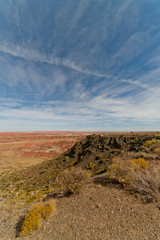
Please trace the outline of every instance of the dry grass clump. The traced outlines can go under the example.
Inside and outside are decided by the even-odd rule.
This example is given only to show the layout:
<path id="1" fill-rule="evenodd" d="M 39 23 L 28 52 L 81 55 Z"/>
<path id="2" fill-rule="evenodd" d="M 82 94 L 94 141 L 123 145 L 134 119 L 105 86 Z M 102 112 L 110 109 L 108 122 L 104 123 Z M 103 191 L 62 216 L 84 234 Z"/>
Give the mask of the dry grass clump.
<path id="1" fill-rule="evenodd" d="M 28 235 L 33 233 L 36 230 L 40 228 L 41 223 L 41 219 L 47 220 L 53 213 L 55 208 L 55 202 L 52 201 L 51 203 L 51 201 L 47 203 L 38 203 L 34 205 L 34 206 L 30 208 L 29 213 L 25 215 L 25 216 L 22 223 L 21 224 L 21 228 L 19 231 L 19 235 L 22 236 Z"/>
<path id="2" fill-rule="evenodd" d="M 45 203 L 42 209 L 41 215 L 44 220 L 47 220 L 49 217 L 50 219 L 50 217 L 53 213 L 55 208 L 55 204 L 56 206 L 55 202 L 50 200 L 49 202 Z"/>
<path id="3" fill-rule="evenodd" d="M 89 180 L 90 174 L 89 175 L 88 171 L 84 170 L 83 169 L 79 167 L 74 167 L 76 168 L 70 168 L 72 169 L 65 170 L 56 178 L 55 183 L 55 188 L 64 192 L 64 195 L 78 193 L 81 187 L 86 181 L 88 178 Z"/>
<path id="4" fill-rule="evenodd" d="M 129 190 L 130 190 L 135 193 L 139 193 L 143 200 L 150 202 L 150 201 L 155 202 L 159 202 L 160 200 L 160 166 L 153 164 L 150 167 L 147 161 L 146 161 L 142 158 L 132 159 L 128 159 L 120 157 L 118 158 L 113 159 L 113 163 L 108 167 L 108 171 L 107 172 L 108 176 L 112 181 L 116 181 L 122 184 L 122 186 Z"/>
<path id="5" fill-rule="evenodd" d="M 114 181 L 117 181 L 121 183 L 129 183 L 131 180 L 131 172 L 134 171 L 134 165 L 132 166 L 130 162 L 129 164 L 127 160 L 120 157 L 117 157 L 112 159 L 113 163 L 109 166 L 108 167 L 107 174 L 109 178 L 110 179 Z"/>
<path id="6" fill-rule="evenodd" d="M 132 178 L 135 180 L 130 182 L 130 188 L 134 190 L 135 193 L 139 193 L 141 195 L 142 199 L 146 201 L 147 202 L 160 202 L 160 166 L 158 166 L 154 164 L 153 166 L 147 169 L 140 171 L 136 171 L 132 174 Z"/>

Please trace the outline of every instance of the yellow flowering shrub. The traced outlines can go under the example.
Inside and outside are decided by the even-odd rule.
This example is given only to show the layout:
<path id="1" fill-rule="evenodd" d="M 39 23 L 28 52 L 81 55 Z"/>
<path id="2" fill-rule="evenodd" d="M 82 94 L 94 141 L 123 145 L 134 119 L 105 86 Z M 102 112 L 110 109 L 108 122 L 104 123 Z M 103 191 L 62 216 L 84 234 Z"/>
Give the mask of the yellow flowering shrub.
<path id="1" fill-rule="evenodd" d="M 119 157 L 112 159 L 113 163 L 108 167 L 108 169 L 107 173 L 110 179 L 113 179 L 123 184 L 130 184 L 131 181 L 134 181 L 134 177 L 133 174 L 135 171 L 139 171 L 142 169 L 147 169 L 148 167 L 148 162 L 142 158 L 131 159 L 127 159 Z"/>
<path id="2" fill-rule="evenodd" d="M 125 159 L 118 157 L 112 159 L 113 163 L 109 166 L 108 167 L 107 173 L 110 179 L 116 180 L 117 181 L 123 184 L 128 182 L 131 181 L 131 177 L 130 174 L 133 170 L 134 172 L 134 165 L 133 167 L 130 161 L 123 160 Z"/>
<path id="3" fill-rule="evenodd" d="M 131 159 L 127 158 L 118 157 L 113 159 L 113 162 L 108 168 L 107 174 L 111 181 L 116 181 L 122 184 L 122 186 L 126 188 L 127 190 L 131 190 L 131 192 L 139 193 L 140 196 L 142 200 L 144 200 L 148 202 L 152 201 L 153 202 L 159 202 L 160 200 L 160 164 L 156 163 L 156 164 L 149 165 L 147 161 L 142 158 Z"/>
<path id="4" fill-rule="evenodd" d="M 40 228 L 41 223 L 41 219 L 47 220 L 52 214 L 54 212 L 55 206 L 56 205 L 54 201 L 49 201 L 51 202 L 43 203 L 38 203 L 34 205 L 34 206 L 30 208 L 28 215 L 27 213 L 22 224 L 22 225 L 19 236 L 23 236 L 28 235 L 33 233 L 36 230 Z"/>
<path id="5" fill-rule="evenodd" d="M 20 236 L 31 234 L 31 233 L 39 228 L 40 228 L 41 215 L 42 205 L 43 204 L 37 204 L 31 208 L 29 212 L 25 217 L 22 227 L 20 234 Z"/>
<path id="6" fill-rule="evenodd" d="M 91 162 L 87 165 L 87 169 L 92 170 L 94 168 L 95 164 L 96 163 Z"/>
<path id="7" fill-rule="evenodd" d="M 155 152 L 159 152 L 160 150 L 160 148 L 156 148 L 152 150 Z"/>
<path id="8" fill-rule="evenodd" d="M 101 155 L 100 153 L 97 157 L 98 159 L 102 159 L 103 157 L 102 153 Z"/>
<path id="9" fill-rule="evenodd" d="M 136 158 L 132 160 L 131 163 L 137 167 L 142 168 L 148 168 L 148 162 L 142 158 Z"/>
<path id="10" fill-rule="evenodd" d="M 154 139 L 150 140 L 147 140 L 144 144 L 145 148 L 146 147 L 152 146 L 151 145 L 156 143 L 156 140 Z"/>

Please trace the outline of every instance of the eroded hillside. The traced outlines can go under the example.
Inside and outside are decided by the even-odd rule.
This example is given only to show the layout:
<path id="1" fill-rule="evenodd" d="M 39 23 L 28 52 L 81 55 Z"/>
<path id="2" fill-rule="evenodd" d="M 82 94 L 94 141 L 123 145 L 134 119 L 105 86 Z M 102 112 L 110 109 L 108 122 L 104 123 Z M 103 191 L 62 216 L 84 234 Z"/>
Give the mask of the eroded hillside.
<path id="1" fill-rule="evenodd" d="M 160 224 L 159 220 L 160 180 L 160 133 L 132 134 L 97 134 L 89 135 L 82 140 L 77 142 L 73 147 L 57 157 L 29 167 L 19 171 L 11 171 L 5 174 L 1 178 L 1 198 L 0 207 L 3 214 L 1 216 L 1 229 L 4 235 L 6 227 L 11 229 L 10 234 L 12 240 L 16 237 L 14 232 L 21 216 L 26 213 L 28 208 L 39 202 L 48 201 L 47 199 L 55 198 L 55 196 L 59 196 L 57 200 L 58 213 L 64 215 L 66 220 L 69 213 L 70 221 L 75 220 L 77 224 L 82 223 L 79 229 L 83 229 L 83 225 L 82 221 L 75 218 L 74 213 L 78 214 L 79 204 L 86 204 L 90 210 L 90 217 L 93 217 L 91 201 L 94 209 L 97 209 L 97 215 L 99 219 L 102 215 L 105 222 L 102 221 L 103 227 L 112 215 L 114 211 L 118 217 L 122 208 L 123 227 L 119 226 L 119 219 L 117 222 L 111 221 L 108 228 L 102 230 L 108 234 L 106 238 L 101 232 L 102 239 L 127 239 L 128 236 L 131 239 L 138 239 L 138 235 L 136 235 L 136 224 L 140 224 L 140 219 L 143 218 L 145 224 L 140 227 L 147 230 L 146 234 L 139 228 L 139 234 L 147 240 L 147 235 L 151 237 L 150 239 L 160 239 L 159 231 L 156 227 Z M 51 221 L 55 224 L 56 230 L 52 229 L 52 224 L 45 223 L 48 227 L 42 229 L 37 235 L 35 231 L 32 239 L 44 239 L 46 232 L 51 230 L 48 240 L 56 236 L 56 239 L 64 239 L 63 231 L 63 227 L 59 227 L 57 220 L 62 221 L 63 216 L 58 216 L 56 212 L 56 225 L 54 214 Z M 66 184 L 70 184 L 75 188 L 75 180 L 78 187 L 81 186 L 78 182 L 83 174 L 83 170 L 89 175 L 91 180 L 88 181 L 86 186 L 82 186 L 78 191 L 71 191 L 71 188 Z M 68 232 L 66 239 L 74 239 L 76 235 L 78 240 L 81 234 L 75 226 L 67 224 Z M 84 230 L 84 235 L 85 239 L 92 239 L 93 235 L 89 229 L 91 225 L 87 216 L 86 211 L 82 212 L 82 218 L 87 219 L 88 232 Z M 74 196 L 74 193 L 80 192 L 82 198 L 80 202 L 77 196 L 65 200 L 67 191 Z M 132 228 L 128 225 L 127 214 L 132 214 L 134 225 L 134 234 Z M 151 205 L 143 208 L 141 200 L 151 202 L 156 205 Z M 136 201 L 137 206 L 142 210 L 139 212 L 133 211 L 132 204 Z M 98 221 L 95 219 L 93 223 L 96 239 L 98 239 L 96 226 Z M 112 189 L 116 188 L 116 197 L 112 195 Z M 150 226 L 150 230 L 146 229 L 145 225 L 147 221 Z M 129 201 L 126 212 L 124 201 Z M 61 187 L 61 179 L 66 180 L 63 184 L 63 190 Z M 128 229 L 128 234 L 125 236 L 123 229 Z M 115 201 L 113 208 L 110 205 L 110 201 Z M 81 172 L 77 169 L 82 169 L 82 175 L 76 175 Z M 9 239 L 9 235 L 5 234 L 5 239 Z M 97 196 L 102 196 L 97 203 Z M 104 195 L 107 199 L 109 195 L 109 200 L 104 201 Z M 112 228 L 114 230 L 118 235 L 113 234 Z M 123 201 L 118 197 L 123 195 Z M 152 221 L 153 217 L 152 211 L 154 211 L 154 221 Z M 69 210 L 64 210 L 63 206 L 67 208 Z M 118 200 L 118 209 L 116 204 Z M 71 205 L 73 203 L 76 208 Z M 30 237 L 25 238 L 30 240 Z M 103 213 L 100 213 L 101 209 Z"/>

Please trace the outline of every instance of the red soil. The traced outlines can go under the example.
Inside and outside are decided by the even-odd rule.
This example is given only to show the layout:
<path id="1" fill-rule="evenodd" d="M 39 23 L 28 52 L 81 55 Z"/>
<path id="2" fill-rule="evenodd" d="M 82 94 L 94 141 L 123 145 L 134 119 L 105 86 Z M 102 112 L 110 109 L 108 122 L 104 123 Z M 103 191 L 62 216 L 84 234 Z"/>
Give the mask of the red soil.
<path id="1" fill-rule="evenodd" d="M 4 151 L 5 153 L 10 151 L 18 153 L 18 156 L 23 158 L 27 157 L 36 158 L 50 158 L 63 152 L 70 148 L 78 141 L 82 140 L 88 133 L 74 132 L 20 132 L 12 132 L 10 133 L 0 133 L 0 143 L 2 152 L 3 152 L 3 148 L 4 146 Z"/>

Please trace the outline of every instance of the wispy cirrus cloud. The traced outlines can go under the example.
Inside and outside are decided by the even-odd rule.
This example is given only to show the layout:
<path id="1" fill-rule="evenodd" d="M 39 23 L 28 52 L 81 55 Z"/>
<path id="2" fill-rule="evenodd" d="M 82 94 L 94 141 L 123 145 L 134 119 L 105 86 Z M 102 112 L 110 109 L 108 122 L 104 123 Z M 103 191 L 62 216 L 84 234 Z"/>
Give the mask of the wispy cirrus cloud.
<path id="1" fill-rule="evenodd" d="M 21 0 L 10 1 L 6 0 L 4 4 L 0 4 L 0 13 L 2 25 L 0 27 L 0 94 L 1 98 L 0 113 L 0 121 L 2 128 L 7 129 L 7 125 L 15 128 L 16 122 L 18 127 L 40 129 L 44 128 L 51 129 L 58 127 L 77 129 L 95 128 L 99 130 L 102 128 L 107 130 L 115 128 L 116 130 L 137 128 L 155 129 L 159 127 L 160 92 L 160 66 L 159 49 L 160 35 L 159 31 L 160 25 L 160 4 L 158 0 L 153 2 L 142 0 L 108 1 L 100 0 L 94 3 L 92 0 L 76 2 L 71 0 L 67 4 L 65 0 L 60 1 L 40 0 L 38 6 L 33 2 L 29 3 Z"/>
<path id="2" fill-rule="evenodd" d="M 78 124 L 89 124 L 97 123 L 101 124 L 101 120 L 102 121 L 107 124 L 108 121 L 119 122 L 130 119 L 130 121 L 137 121 L 142 123 L 145 122 L 150 124 L 154 122 L 159 122 L 160 116 L 158 109 L 160 109 L 159 92 L 160 88 L 156 88 L 153 95 L 153 89 L 144 88 L 144 91 L 140 92 L 135 95 L 131 95 L 127 97 L 108 97 L 105 95 L 100 95 L 92 98 L 87 101 L 84 100 L 79 102 L 67 101 L 62 100 L 56 101 L 41 102 L 41 105 L 35 104 L 31 107 L 24 107 L 18 101 L 14 103 L 15 109 L 8 105 L 5 106 L 0 109 L 0 117 L 14 119 L 14 118 L 24 120 L 45 121 L 56 123 L 58 121 L 62 123 L 71 124 L 71 123 Z"/>
<path id="3" fill-rule="evenodd" d="M 18 45 L 10 47 L 9 45 L 5 43 L 3 46 L 3 43 L 0 47 L 0 52 L 12 55 L 12 56 L 25 59 L 26 60 L 34 61 L 37 62 L 44 63 L 61 66 L 67 67 L 84 74 L 91 75 L 102 78 L 106 77 L 106 76 L 100 73 L 92 71 L 90 71 L 86 69 L 81 66 L 75 65 L 77 64 L 73 62 L 69 59 L 61 58 L 52 56 L 52 54 L 46 56 L 37 51 L 29 49 L 22 48 L 22 47 Z"/>

